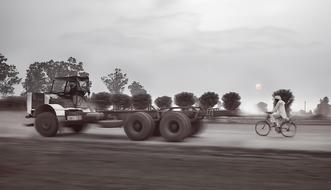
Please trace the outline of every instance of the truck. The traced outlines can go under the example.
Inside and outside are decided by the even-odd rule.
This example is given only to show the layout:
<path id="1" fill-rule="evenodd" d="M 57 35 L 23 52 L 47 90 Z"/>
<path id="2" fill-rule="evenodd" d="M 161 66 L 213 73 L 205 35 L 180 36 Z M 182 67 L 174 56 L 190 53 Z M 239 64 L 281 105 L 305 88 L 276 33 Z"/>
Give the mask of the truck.
<path id="1" fill-rule="evenodd" d="M 69 128 L 76 133 L 82 132 L 88 125 L 93 123 L 97 126 L 105 128 L 114 128 L 123 127 L 126 135 L 130 140 L 139 141 L 143 141 L 156 134 L 160 134 L 166 141 L 175 142 L 183 141 L 185 138 L 196 135 L 203 129 L 202 119 L 205 117 L 205 113 L 198 107 L 188 106 L 190 107 L 173 107 L 165 109 L 155 109 L 152 105 L 150 110 L 137 110 L 132 108 L 127 110 L 113 110 L 115 109 L 94 110 L 90 105 L 88 99 L 90 92 L 90 84 L 89 77 L 85 76 L 69 76 L 65 77 L 58 77 L 53 80 L 50 91 L 46 93 L 37 93 L 27 92 L 27 118 L 35 119 L 32 125 L 41 136 L 48 137 L 55 137 L 63 127 Z"/>

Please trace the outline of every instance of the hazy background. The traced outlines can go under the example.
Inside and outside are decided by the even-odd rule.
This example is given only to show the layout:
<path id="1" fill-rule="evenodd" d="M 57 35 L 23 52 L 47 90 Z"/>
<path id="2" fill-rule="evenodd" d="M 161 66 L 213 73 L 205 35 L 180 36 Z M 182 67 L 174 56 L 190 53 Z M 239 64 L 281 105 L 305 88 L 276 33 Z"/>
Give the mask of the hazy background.
<path id="1" fill-rule="evenodd" d="M 331 95 L 330 57 L 331 29 L 331 1 L 327 0 L 175 0 L 57 0 L 46 0 L 1 0 L 0 11 L 0 52 L 8 58 L 7 63 L 16 65 L 21 77 L 25 77 L 25 70 L 33 61 L 65 60 L 72 56 L 83 62 L 93 81 L 92 92 L 107 91 L 100 77 L 112 72 L 116 66 L 128 74 L 130 81 L 139 81 L 154 98 L 163 95 L 172 96 L 178 92 L 187 91 L 192 92 L 199 96 L 205 91 L 215 91 L 221 95 L 229 91 L 239 92 L 242 98 L 242 109 L 248 111 L 254 110 L 256 102 L 263 101 L 268 103 L 271 110 L 271 93 L 281 88 L 292 89 L 296 99 L 293 105 L 294 110 L 303 109 L 304 101 L 307 100 L 308 109 L 314 109 L 320 98 Z M 15 92 L 19 94 L 23 89 L 20 85 Z M 256 90 L 256 84 L 262 84 L 262 89 Z"/>

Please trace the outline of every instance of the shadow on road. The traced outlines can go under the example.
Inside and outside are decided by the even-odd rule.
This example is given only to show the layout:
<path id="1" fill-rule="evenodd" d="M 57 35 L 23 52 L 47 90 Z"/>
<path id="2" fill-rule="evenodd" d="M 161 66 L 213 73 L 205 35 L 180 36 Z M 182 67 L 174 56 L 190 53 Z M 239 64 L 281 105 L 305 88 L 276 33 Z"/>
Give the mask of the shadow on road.
<path id="1" fill-rule="evenodd" d="M 67 133 L 62 133 L 57 135 L 56 138 L 62 137 L 66 138 L 67 137 L 81 137 L 85 139 L 89 139 L 94 140 L 92 139 L 99 140 L 128 140 L 128 137 L 124 136 L 126 135 L 114 134 L 100 134 L 82 133 L 79 134 L 75 133 L 69 133 L 65 132 Z"/>

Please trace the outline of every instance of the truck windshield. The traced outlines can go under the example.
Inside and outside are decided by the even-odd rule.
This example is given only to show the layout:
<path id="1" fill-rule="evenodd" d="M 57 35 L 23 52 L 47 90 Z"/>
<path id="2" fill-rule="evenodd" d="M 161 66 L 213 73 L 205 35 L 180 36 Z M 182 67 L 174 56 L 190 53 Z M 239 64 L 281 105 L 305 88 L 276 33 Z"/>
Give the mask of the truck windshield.
<path id="1" fill-rule="evenodd" d="M 62 94 L 65 90 L 66 82 L 65 80 L 54 80 L 53 85 L 53 87 L 51 91 L 53 93 L 61 93 L 62 91 Z"/>

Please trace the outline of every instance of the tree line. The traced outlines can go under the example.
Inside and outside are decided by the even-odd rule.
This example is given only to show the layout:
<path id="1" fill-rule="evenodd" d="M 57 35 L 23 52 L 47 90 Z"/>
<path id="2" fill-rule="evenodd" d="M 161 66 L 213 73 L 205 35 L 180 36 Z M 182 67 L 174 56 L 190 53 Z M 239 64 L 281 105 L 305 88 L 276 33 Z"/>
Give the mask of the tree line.
<path id="1" fill-rule="evenodd" d="M 39 62 L 35 62 L 29 65 L 24 80 L 18 76 L 19 74 L 15 65 L 11 65 L 7 63 L 8 59 L 0 53 L 0 95 L 5 96 L 14 94 L 14 85 L 22 84 L 24 90 L 23 95 L 27 92 L 46 92 L 50 90 L 51 86 L 51 81 L 56 77 L 75 75 L 84 76 L 90 75 L 85 71 L 83 62 L 77 61 L 75 57 L 70 57 L 65 61 L 56 61 L 52 60 Z M 147 109 L 152 104 L 152 100 L 151 96 L 140 82 L 134 80 L 128 85 L 129 80 L 127 74 L 123 72 L 120 68 L 115 68 L 114 72 L 100 78 L 107 88 L 109 92 L 92 93 L 91 100 L 100 107 L 112 106 L 116 109 L 126 109 L 132 107 L 139 109 Z M 186 107 L 195 105 L 207 109 L 218 105 L 227 110 L 234 111 L 239 110 L 241 99 L 239 93 L 231 92 L 224 94 L 220 100 L 219 95 L 214 92 L 207 92 L 197 98 L 193 93 L 187 92 L 182 92 L 174 95 L 174 103 L 171 97 L 167 96 L 162 96 L 155 99 L 154 104 L 161 109 L 167 108 L 174 104 L 181 107 Z M 272 96 L 280 95 L 286 104 L 286 110 L 289 114 L 291 110 L 291 106 L 294 100 L 294 96 L 291 90 L 281 89 L 272 93 Z M 328 97 L 323 97 L 315 110 L 315 115 L 329 115 L 331 110 Z M 267 106 L 265 102 L 261 102 L 257 105 L 261 110 L 265 110 Z M 123 93 L 127 86 L 131 96 L 124 94 Z"/>
<path id="2" fill-rule="evenodd" d="M 106 86 L 109 92 L 93 93 L 91 99 L 99 109 L 105 109 L 113 105 L 113 109 L 128 109 L 132 108 L 139 109 L 150 109 L 152 104 L 152 100 L 151 96 L 138 81 L 133 81 L 128 87 L 131 93 L 131 97 L 123 92 L 128 82 L 128 78 L 127 74 L 123 72 L 120 68 L 115 68 L 114 72 L 100 78 Z M 199 106 L 205 109 L 211 108 L 220 103 L 218 94 L 214 92 L 208 92 L 204 93 L 201 97 L 197 98 L 193 93 L 187 92 L 182 92 L 174 95 L 174 102 L 177 106 L 182 107 Z M 239 110 L 240 102 L 241 98 L 239 94 L 235 92 L 230 92 L 225 94 L 224 94 L 222 98 L 223 106 L 226 110 L 233 111 Z M 165 109 L 171 107 L 173 102 L 171 97 L 167 96 L 162 96 L 155 99 L 154 104 L 161 109 Z"/>
<path id="3" fill-rule="evenodd" d="M 27 92 L 47 92 L 51 89 L 52 81 L 55 77 L 69 76 L 72 75 L 86 76 L 90 75 L 84 71 L 84 66 L 83 62 L 77 61 L 76 58 L 72 57 L 65 61 L 56 61 L 52 60 L 39 62 L 35 62 L 29 65 L 24 80 L 18 77 L 19 72 L 17 71 L 16 66 L 7 64 L 7 59 L 4 55 L 0 54 L 0 66 L 1 70 L 0 77 L 0 92 L 3 97 L 14 93 L 14 86 L 21 83 L 24 89 L 23 95 Z M 115 68 L 114 72 L 100 78 L 107 88 L 109 92 L 92 93 L 91 99 L 98 107 L 103 108 L 112 105 L 116 109 L 126 109 L 130 107 L 133 107 L 137 109 L 145 109 L 151 106 L 152 102 L 151 96 L 137 80 L 128 85 L 129 80 L 127 74 L 123 72 L 120 68 Z M 191 105 L 201 106 L 206 109 L 214 106 L 220 102 L 218 94 L 212 92 L 208 92 L 204 94 L 199 98 L 188 92 L 182 92 L 174 96 L 174 103 L 179 106 L 184 107 L 193 106 Z M 239 109 L 241 99 L 238 93 L 231 92 L 224 95 L 222 98 L 224 108 L 228 110 L 235 110 Z M 172 98 L 168 96 L 163 96 L 157 98 L 154 102 L 158 107 L 162 109 L 170 107 L 172 104 Z M 130 92 L 131 96 L 122 93 L 127 87 Z"/>
<path id="4" fill-rule="evenodd" d="M 92 102 L 96 105 L 97 109 L 103 110 L 113 106 L 113 109 L 118 110 L 124 110 L 133 108 L 136 109 L 151 109 L 152 103 L 152 98 L 150 94 L 146 93 L 138 93 L 131 96 L 121 93 L 116 94 L 112 94 L 107 92 L 102 92 L 98 93 L 93 93 L 91 98 Z M 184 108 L 188 108 L 192 106 L 196 106 L 200 107 L 205 110 L 211 108 L 220 103 L 219 96 L 216 92 L 207 92 L 202 95 L 198 98 L 192 93 L 188 92 L 182 92 L 174 95 L 174 103 L 172 97 L 166 96 L 157 97 L 154 101 L 154 104 L 160 109 L 166 109 L 172 107 L 173 103 L 179 107 Z M 240 102 L 241 98 L 238 93 L 234 92 L 230 92 L 222 95 L 222 105 L 226 110 L 233 111 L 239 111 Z"/>
<path id="5" fill-rule="evenodd" d="M 15 65 L 11 65 L 7 63 L 7 58 L 0 53 L 0 95 L 5 96 L 14 94 L 14 85 L 22 84 L 24 90 L 23 95 L 27 92 L 48 92 L 50 89 L 52 84 L 52 80 L 56 77 L 70 76 L 74 75 L 83 76 L 89 76 L 89 74 L 84 70 L 84 66 L 83 62 L 77 61 L 75 57 L 70 57 L 65 61 L 56 61 L 52 60 L 39 62 L 35 62 L 29 65 L 24 80 L 18 76 L 20 74 L 17 70 Z M 124 89 L 123 87 L 129 82 L 125 74 L 121 76 L 123 74 L 120 69 L 115 69 L 115 72 L 101 78 L 111 93 L 122 93 Z M 128 87 L 132 94 L 139 93 L 146 93 L 141 84 L 137 81 L 133 81 Z M 124 81 L 120 79 L 124 77 Z"/>

